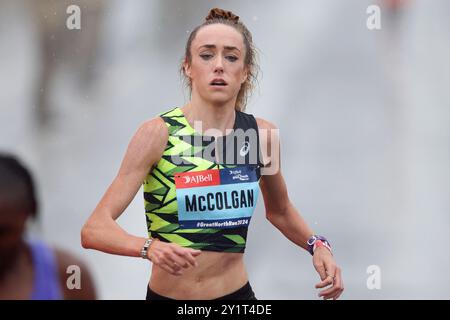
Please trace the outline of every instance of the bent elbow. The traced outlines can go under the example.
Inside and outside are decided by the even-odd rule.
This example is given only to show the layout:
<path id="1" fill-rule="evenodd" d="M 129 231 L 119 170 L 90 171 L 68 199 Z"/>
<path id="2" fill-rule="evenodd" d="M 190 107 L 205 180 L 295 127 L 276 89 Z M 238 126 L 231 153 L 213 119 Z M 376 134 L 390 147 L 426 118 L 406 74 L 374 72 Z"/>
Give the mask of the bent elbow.
<path id="1" fill-rule="evenodd" d="M 273 218 L 273 216 L 274 216 L 271 212 L 267 211 L 265 216 L 266 220 L 269 220 L 267 221 L 272 222 Z"/>
<path id="2" fill-rule="evenodd" d="M 266 213 L 265 216 L 268 221 L 272 223 L 275 223 L 281 219 L 286 219 L 286 218 L 289 213 L 291 208 L 292 208 L 292 204 L 288 201 L 284 206 L 274 210 L 273 209 L 269 210 L 266 209 Z"/>
<path id="3" fill-rule="evenodd" d="M 81 232 L 81 244 L 84 249 L 92 249 L 93 247 L 92 231 L 92 227 L 87 223 L 82 227 Z"/>

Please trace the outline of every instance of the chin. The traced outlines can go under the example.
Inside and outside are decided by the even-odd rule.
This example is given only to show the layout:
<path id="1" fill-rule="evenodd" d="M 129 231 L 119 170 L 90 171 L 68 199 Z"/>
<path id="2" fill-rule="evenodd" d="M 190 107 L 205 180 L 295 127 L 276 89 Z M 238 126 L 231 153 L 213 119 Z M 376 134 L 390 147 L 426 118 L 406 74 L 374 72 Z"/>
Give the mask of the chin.
<path id="1" fill-rule="evenodd" d="M 203 96 L 206 101 L 217 103 L 222 102 L 226 102 L 232 99 L 232 97 L 229 93 L 221 92 L 209 92 Z"/>
<path id="2" fill-rule="evenodd" d="M 211 97 L 209 100 L 210 103 L 214 105 L 221 105 L 225 104 L 231 100 L 231 98 L 230 97 L 222 98 L 222 99 L 215 97 Z"/>

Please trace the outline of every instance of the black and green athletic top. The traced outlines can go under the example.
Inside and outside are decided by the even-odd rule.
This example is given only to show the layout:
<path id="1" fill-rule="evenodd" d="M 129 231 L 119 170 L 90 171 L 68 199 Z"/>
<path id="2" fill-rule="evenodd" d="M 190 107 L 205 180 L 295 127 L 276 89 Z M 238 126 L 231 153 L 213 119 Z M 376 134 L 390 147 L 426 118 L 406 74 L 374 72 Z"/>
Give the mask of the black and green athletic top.
<path id="1" fill-rule="evenodd" d="M 179 106 L 158 115 L 165 121 L 168 128 L 169 135 L 165 150 L 160 160 L 149 173 L 143 183 L 146 218 L 149 236 L 167 242 L 175 243 L 184 247 L 210 251 L 229 252 L 244 252 L 249 224 L 258 199 L 261 162 L 258 127 L 253 115 L 236 110 L 233 133 L 215 137 L 200 134 L 190 125 Z"/>

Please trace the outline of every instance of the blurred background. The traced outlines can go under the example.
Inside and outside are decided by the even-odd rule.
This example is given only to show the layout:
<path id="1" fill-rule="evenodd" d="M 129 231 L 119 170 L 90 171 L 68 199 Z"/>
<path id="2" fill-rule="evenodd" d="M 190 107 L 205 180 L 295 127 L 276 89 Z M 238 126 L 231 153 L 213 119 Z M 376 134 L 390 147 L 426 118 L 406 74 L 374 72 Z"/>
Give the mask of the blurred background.
<path id="1" fill-rule="evenodd" d="M 140 124 L 158 113 L 188 102 L 189 94 L 184 90 L 178 70 L 189 32 L 202 21 L 212 7 L 217 6 L 236 13 L 251 31 L 260 55 L 259 85 L 248 105 L 247 112 L 269 120 L 279 126 L 282 139 L 282 167 L 291 199 L 316 233 L 326 235 L 334 247 L 335 256 L 342 269 L 346 289 L 341 299 L 449 299 L 450 190 L 450 2 L 446 0 L 358 0 L 200 1 L 166 0 L 154 1 L 0 0 L 0 151 L 8 151 L 20 157 L 35 174 L 41 206 L 40 219 L 30 227 L 30 234 L 77 255 L 90 267 L 101 299 L 144 299 L 152 265 L 144 260 L 111 255 L 81 248 L 80 229 L 115 176 L 130 139 Z M 245 259 L 251 283 L 258 299 L 318 299 L 314 286 L 319 280 L 309 254 L 289 241 L 265 219 L 263 203 L 261 198 L 250 225 Z M 146 236 L 142 189 L 118 221 L 131 234 Z M 68 6 L 74 4 L 81 8 L 81 30 L 69 30 L 66 25 Z M 370 30 L 366 23 L 371 15 L 366 10 L 371 4 L 381 7 L 381 29 Z M 370 289 L 368 267 L 375 265 L 380 269 L 380 289 Z"/>

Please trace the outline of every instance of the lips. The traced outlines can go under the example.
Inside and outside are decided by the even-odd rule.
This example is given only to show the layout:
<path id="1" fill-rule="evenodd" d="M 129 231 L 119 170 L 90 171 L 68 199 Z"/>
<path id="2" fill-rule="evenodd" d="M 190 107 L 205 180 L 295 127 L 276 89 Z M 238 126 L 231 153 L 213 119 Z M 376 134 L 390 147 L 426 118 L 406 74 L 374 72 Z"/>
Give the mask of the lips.
<path id="1" fill-rule="evenodd" d="M 210 85 L 221 86 L 226 86 L 227 84 L 225 80 L 221 78 L 217 78 L 213 79 L 210 83 Z"/>

